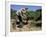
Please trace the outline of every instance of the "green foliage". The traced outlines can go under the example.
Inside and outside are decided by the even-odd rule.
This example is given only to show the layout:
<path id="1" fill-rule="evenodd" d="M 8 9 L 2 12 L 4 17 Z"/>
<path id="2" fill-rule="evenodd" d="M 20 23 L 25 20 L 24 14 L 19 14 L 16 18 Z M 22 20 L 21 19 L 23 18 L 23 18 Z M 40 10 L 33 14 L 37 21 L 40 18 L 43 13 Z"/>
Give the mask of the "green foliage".
<path id="1" fill-rule="evenodd" d="M 30 20 L 34 20 L 38 19 L 38 17 L 42 18 L 40 17 L 42 14 L 41 9 L 39 9 L 35 11 L 28 11 L 26 12 L 27 18 L 28 16 Z"/>
<path id="2" fill-rule="evenodd" d="M 15 18 L 16 14 L 16 10 L 11 9 L 11 18 Z"/>

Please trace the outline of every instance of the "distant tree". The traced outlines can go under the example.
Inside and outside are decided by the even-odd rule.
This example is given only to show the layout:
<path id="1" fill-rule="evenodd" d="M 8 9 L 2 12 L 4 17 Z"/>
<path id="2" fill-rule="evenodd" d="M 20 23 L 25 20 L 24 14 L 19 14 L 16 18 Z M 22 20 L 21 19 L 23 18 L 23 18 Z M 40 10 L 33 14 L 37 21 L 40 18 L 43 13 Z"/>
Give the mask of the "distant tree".
<path id="1" fill-rule="evenodd" d="M 36 20 L 36 21 L 41 20 L 42 20 L 42 9 L 38 9 L 37 11 L 36 9 L 37 15 L 38 16 Z"/>

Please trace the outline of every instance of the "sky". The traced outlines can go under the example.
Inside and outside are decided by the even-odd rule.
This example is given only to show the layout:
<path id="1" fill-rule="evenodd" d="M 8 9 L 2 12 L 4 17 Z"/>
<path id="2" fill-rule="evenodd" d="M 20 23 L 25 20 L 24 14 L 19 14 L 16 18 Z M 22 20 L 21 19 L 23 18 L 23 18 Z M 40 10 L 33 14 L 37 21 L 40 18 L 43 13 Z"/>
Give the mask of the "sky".
<path id="1" fill-rule="evenodd" d="M 20 10 L 22 8 L 28 8 L 28 10 L 30 10 L 34 11 L 38 9 L 42 9 L 42 7 L 41 6 L 37 6 L 29 5 L 31 6 L 27 5 L 11 5 L 11 9 L 16 10 Z"/>

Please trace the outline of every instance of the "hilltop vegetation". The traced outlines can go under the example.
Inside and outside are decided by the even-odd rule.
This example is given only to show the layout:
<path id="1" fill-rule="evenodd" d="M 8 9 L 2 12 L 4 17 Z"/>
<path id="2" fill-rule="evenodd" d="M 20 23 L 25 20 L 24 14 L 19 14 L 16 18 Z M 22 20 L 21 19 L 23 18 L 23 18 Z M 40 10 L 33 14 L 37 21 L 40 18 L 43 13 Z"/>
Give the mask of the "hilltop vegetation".
<path id="1" fill-rule="evenodd" d="M 39 9 L 35 11 L 30 11 L 30 10 L 26 12 L 27 17 L 31 20 L 36 20 L 34 21 L 41 20 L 42 20 L 42 11 L 43 10 Z M 18 11 L 11 9 L 11 19 L 15 19 L 16 13 Z"/>

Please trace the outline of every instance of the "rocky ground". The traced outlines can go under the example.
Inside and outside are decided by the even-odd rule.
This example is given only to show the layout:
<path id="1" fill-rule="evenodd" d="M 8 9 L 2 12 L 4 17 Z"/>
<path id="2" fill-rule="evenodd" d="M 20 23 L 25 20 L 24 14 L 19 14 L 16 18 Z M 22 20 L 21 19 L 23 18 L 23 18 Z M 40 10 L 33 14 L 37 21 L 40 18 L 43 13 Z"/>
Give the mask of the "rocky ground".
<path id="1" fill-rule="evenodd" d="M 18 28 L 16 24 L 15 19 L 13 19 L 11 20 L 10 31 L 12 32 L 16 32 L 27 31 L 41 31 L 41 27 L 36 27 L 34 23 L 33 24 L 31 19 L 30 21 L 29 19 L 28 24 L 24 25 L 22 28 Z M 12 24 L 13 24 L 13 25 L 12 26 Z"/>

